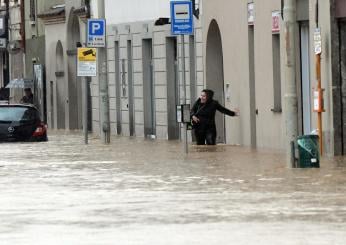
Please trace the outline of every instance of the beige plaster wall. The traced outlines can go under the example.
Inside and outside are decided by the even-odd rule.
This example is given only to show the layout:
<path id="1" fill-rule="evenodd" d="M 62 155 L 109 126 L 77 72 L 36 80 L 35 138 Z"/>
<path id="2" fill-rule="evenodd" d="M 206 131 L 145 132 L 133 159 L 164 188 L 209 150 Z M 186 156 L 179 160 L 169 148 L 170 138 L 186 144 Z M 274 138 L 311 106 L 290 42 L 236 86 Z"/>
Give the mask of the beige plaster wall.
<path id="1" fill-rule="evenodd" d="M 242 115 L 237 119 L 226 117 L 226 142 L 233 144 L 250 145 L 250 128 L 249 65 L 247 7 L 248 1 L 238 0 L 229 1 L 225 0 L 204 0 L 202 21 L 203 25 L 203 37 L 204 59 L 206 51 L 208 28 L 211 21 L 215 19 L 218 23 L 221 32 L 224 66 L 224 82 L 230 84 L 231 92 L 231 101 L 226 103 L 227 108 L 239 107 Z M 257 145 L 260 148 L 285 149 L 285 123 L 283 113 L 274 113 L 270 110 L 273 108 L 273 76 L 271 16 L 272 11 L 281 10 L 281 0 L 254 0 L 255 6 L 254 36 L 255 42 L 255 73 L 256 95 L 256 107 L 259 111 L 256 117 Z M 324 144 L 327 152 L 332 152 L 333 130 L 331 74 L 330 22 L 329 1 L 319 1 L 320 5 L 319 19 L 322 30 L 322 86 L 326 88 L 325 101 L 326 113 L 323 114 L 323 125 Z M 315 60 L 313 42 L 313 34 L 315 27 L 315 6 L 316 0 L 309 0 L 310 29 L 310 64 L 312 85 L 316 84 L 315 67 Z M 282 106 L 285 106 L 284 96 L 285 92 L 285 62 L 283 21 L 281 20 L 280 44 L 281 48 L 281 74 Z M 316 114 L 312 112 L 312 128 L 316 128 Z M 299 69 L 299 64 L 297 64 L 297 86 L 300 86 Z M 299 48 L 297 48 L 296 56 L 299 61 Z M 298 38 L 295 46 L 299 47 Z"/>
<path id="2" fill-rule="evenodd" d="M 203 1 L 203 28 L 204 32 L 203 36 L 205 53 L 208 28 L 212 18 L 218 22 L 221 34 L 223 49 L 224 71 L 224 82 L 230 84 L 231 94 L 231 100 L 224 105 L 230 108 L 238 107 L 242 115 L 238 118 L 232 118 L 226 117 L 226 143 L 233 144 L 250 145 L 250 115 L 249 68 L 248 33 L 247 8 L 247 1 L 239 0 L 231 1 L 223 0 L 207 1 Z M 255 22 L 254 26 L 255 44 L 255 72 L 256 94 L 256 106 L 259 112 L 256 120 L 257 128 L 257 147 L 282 148 L 283 143 L 282 114 L 275 114 L 270 110 L 273 106 L 272 46 L 271 19 L 271 15 L 272 11 L 281 9 L 279 1 L 271 0 L 273 1 L 255 1 Z"/>

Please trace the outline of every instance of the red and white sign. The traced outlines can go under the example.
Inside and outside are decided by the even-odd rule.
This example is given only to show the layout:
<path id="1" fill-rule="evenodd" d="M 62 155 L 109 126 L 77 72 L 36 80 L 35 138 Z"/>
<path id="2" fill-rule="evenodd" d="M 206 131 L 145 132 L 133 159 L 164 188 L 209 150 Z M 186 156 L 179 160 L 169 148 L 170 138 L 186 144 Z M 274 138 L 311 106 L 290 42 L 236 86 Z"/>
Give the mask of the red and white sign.
<path id="1" fill-rule="evenodd" d="M 272 14 L 272 33 L 279 33 L 280 31 L 280 18 L 281 12 L 279 11 L 273 11 Z"/>

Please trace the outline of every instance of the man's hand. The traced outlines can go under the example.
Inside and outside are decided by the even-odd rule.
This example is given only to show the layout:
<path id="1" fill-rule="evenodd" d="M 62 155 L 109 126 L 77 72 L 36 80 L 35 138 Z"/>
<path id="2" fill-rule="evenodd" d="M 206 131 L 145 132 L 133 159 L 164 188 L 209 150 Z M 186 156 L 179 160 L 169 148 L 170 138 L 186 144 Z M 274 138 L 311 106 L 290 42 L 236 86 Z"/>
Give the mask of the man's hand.
<path id="1" fill-rule="evenodd" d="M 240 116 L 240 110 L 237 108 L 234 109 L 235 115 L 236 116 Z"/>
<path id="2" fill-rule="evenodd" d="M 199 123 L 200 120 L 195 116 L 192 116 L 192 121 L 195 123 Z"/>

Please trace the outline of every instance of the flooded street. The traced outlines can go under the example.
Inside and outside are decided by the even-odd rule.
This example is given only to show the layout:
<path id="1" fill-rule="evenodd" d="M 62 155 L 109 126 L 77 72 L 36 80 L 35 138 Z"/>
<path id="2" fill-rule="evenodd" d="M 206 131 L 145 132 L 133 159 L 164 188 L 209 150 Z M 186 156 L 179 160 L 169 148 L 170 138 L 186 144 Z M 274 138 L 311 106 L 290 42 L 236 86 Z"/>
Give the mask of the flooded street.
<path id="1" fill-rule="evenodd" d="M 181 144 L 176 142 L 121 138 L 113 138 L 110 145 L 102 145 L 99 139 L 91 139 L 89 145 L 84 145 L 82 135 L 50 135 L 48 143 L 22 143 L 0 144 L 0 223 L 0 244 L 103 245 L 216 245 L 235 244 L 239 245 L 260 244 L 267 245 L 346 244 L 346 159 L 342 158 L 322 161 L 320 169 L 287 169 L 285 163 L 285 156 L 280 153 L 266 152 L 257 152 L 247 148 L 232 146 L 202 147 L 190 146 L 190 153 L 186 158 Z"/>

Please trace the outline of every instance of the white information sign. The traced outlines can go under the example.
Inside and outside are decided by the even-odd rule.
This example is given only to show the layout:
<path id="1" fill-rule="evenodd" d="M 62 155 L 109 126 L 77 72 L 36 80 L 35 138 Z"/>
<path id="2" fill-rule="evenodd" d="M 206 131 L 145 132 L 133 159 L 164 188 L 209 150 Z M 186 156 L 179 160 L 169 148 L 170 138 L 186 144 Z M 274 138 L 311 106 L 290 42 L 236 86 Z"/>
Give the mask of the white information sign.
<path id="1" fill-rule="evenodd" d="M 318 111 L 320 107 L 319 102 L 319 93 L 318 91 L 314 91 L 313 96 L 314 94 L 313 99 L 314 97 L 313 102 L 314 102 L 313 106 L 313 110 L 315 111 Z"/>
<path id="2" fill-rule="evenodd" d="M 96 48 L 78 48 L 77 65 L 77 76 L 82 77 L 94 77 L 97 75 L 97 71 L 96 52 Z"/>
<path id="3" fill-rule="evenodd" d="M 247 9 L 248 11 L 248 25 L 252 25 L 254 24 L 255 16 L 255 6 L 253 2 L 252 3 L 248 3 Z"/>
<path id="4" fill-rule="evenodd" d="M 321 32 L 319 28 L 316 28 L 314 34 L 314 46 L 315 54 L 321 54 L 322 50 L 322 43 Z"/>

